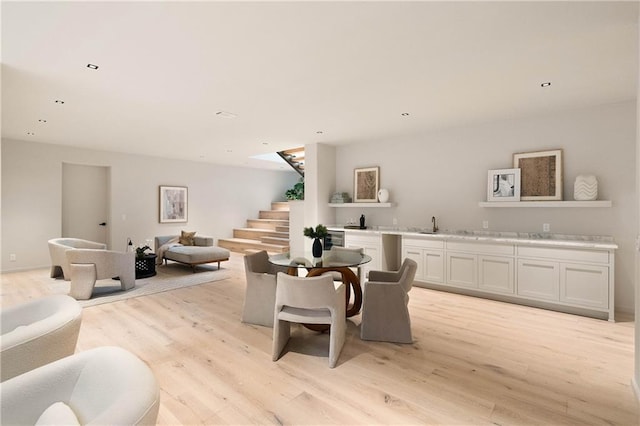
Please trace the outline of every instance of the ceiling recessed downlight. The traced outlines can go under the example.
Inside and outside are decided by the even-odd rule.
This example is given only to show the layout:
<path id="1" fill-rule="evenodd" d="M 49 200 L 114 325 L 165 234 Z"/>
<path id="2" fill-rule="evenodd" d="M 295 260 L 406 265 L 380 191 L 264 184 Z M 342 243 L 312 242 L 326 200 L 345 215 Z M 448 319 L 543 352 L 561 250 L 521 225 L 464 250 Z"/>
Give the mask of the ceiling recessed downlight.
<path id="1" fill-rule="evenodd" d="M 60 99 L 53 101 L 57 104 L 61 105 L 65 103 L 63 100 L 59 100 Z"/>
<path id="2" fill-rule="evenodd" d="M 97 65 L 89 63 L 88 65 L 87 63 L 87 68 L 89 68 L 93 70 L 97 70 L 99 67 Z"/>
<path id="3" fill-rule="evenodd" d="M 47 123 L 47 120 L 46 119 L 40 119 L 37 121 L 41 124 L 43 124 Z"/>
<path id="4" fill-rule="evenodd" d="M 544 82 L 539 85 L 543 88 L 545 88 L 551 86 L 551 82 Z"/>
<path id="5" fill-rule="evenodd" d="M 407 116 L 411 115 L 407 112 L 403 112 L 405 113 L 401 113 L 401 116 Z"/>
<path id="6" fill-rule="evenodd" d="M 316 131 L 316 134 L 323 134 L 323 131 L 319 130 L 320 131 Z"/>
<path id="7" fill-rule="evenodd" d="M 30 136 L 35 136 L 35 133 L 31 132 L 27 132 L 27 135 Z"/>

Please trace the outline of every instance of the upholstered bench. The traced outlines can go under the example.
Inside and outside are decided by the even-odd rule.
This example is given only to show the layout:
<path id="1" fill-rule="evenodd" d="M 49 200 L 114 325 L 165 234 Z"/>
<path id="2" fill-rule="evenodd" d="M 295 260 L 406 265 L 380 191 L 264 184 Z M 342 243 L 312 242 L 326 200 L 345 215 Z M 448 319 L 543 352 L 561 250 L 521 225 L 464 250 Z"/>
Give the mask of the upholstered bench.
<path id="1" fill-rule="evenodd" d="M 161 236 L 155 237 L 155 250 L 158 257 L 158 262 L 162 263 L 163 258 L 166 265 L 168 260 L 190 265 L 195 272 L 195 265 L 201 264 L 214 263 L 218 263 L 218 270 L 220 267 L 220 262 L 229 260 L 230 252 L 226 249 L 220 247 L 214 246 L 212 237 L 199 236 L 195 236 L 193 240 L 194 245 L 183 245 L 177 242 L 179 236 L 174 235 L 170 236 Z"/>

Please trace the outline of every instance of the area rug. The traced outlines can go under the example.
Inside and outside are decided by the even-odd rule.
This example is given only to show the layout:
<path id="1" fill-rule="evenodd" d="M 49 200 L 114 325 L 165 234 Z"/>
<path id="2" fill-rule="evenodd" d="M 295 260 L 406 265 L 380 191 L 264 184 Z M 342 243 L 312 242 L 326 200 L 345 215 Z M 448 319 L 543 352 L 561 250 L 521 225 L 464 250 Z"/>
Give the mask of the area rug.
<path id="1" fill-rule="evenodd" d="M 86 307 L 144 296 L 196 285 L 228 279 L 231 275 L 230 271 L 223 268 L 218 270 L 217 265 L 199 265 L 194 273 L 189 266 L 174 263 L 155 267 L 157 274 L 152 277 L 141 279 L 136 279 L 136 284 L 133 289 L 126 291 L 121 291 L 120 282 L 116 280 L 99 280 L 96 285 L 91 299 L 78 301 L 82 307 Z M 52 294 L 69 294 L 70 282 L 62 280 L 52 280 L 51 285 Z"/>

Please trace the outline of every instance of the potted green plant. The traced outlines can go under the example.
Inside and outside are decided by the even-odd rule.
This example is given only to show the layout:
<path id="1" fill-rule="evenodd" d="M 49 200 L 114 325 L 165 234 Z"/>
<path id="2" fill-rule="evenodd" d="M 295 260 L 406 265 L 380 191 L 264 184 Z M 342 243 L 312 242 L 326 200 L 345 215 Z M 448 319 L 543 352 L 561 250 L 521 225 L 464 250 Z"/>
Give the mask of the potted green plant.
<path id="1" fill-rule="evenodd" d="M 144 257 L 146 253 L 144 251 L 152 249 L 147 245 L 140 247 L 136 247 L 135 252 L 136 250 L 136 258 L 140 259 L 144 258 Z"/>
<path id="2" fill-rule="evenodd" d="M 290 189 L 285 192 L 285 196 L 287 200 L 304 200 L 304 178 L 301 178 L 299 182 L 298 182 Z"/>
<path id="3" fill-rule="evenodd" d="M 328 234 L 327 228 L 323 224 L 318 224 L 315 229 L 312 227 L 305 227 L 303 232 L 305 236 L 313 239 L 312 251 L 313 257 L 321 257 L 323 249 L 322 246 L 321 239 L 325 238 Z"/>

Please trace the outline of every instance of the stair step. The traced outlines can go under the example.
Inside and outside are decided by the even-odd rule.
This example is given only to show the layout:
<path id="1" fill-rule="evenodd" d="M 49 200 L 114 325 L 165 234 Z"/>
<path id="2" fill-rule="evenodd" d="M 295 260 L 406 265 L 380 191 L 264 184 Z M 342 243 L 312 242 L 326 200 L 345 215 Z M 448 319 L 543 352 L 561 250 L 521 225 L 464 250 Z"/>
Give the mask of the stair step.
<path id="1" fill-rule="evenodd" d="M 233 232 L 233 238 L 240 238 L 260 240 L 263 237 L 272 237 L 285 238 L 288 240 L 289 236 L 288 232 L 284 232 L 276 230 L 269 229 L 251 228 L 236 228 Z"/>
<path id="2" fill-rule="evenodd" d="M 265 250 L 271 253 L 283 253 L 289 251 L 289 245 L 285 246 L 263 243 L 257 240 L 237 238 L 231 238 L 227 239 L 219 239 L 217 245 L 234 252 L 245 253 L 249 253 L 253 250 Z"/>
<path id="3" fill-rule="evenodd" d="M 262 219 L 270 219 L 289 220 L 289 211 L 281 210 L 263 210 L 259 211 L 259 218 Z"/>
<path id="4" fill-rule="evenodd" d="M 286 233 L 288 236 L 289 234 L 289 226 L 276 226 L 275 231 L 277 232 Z"/>
<path id="5" fill-rule="evenodd" d="M 282 202 L 272 202 L 271 205 L 271 209 L 274 210 L 284 210 L 289 211 L 289 203 L 285 201 L 280 201 Z"/>
<path id="6" fill-rule="evenodd" d="M 268 236 L 266 236 L 259 239 L 263 243 L 276 245 L 283 246 L 289 246 L 289 239 L 287 238 L 283 238 Z"/>
<path id="7" fill-rule="evenodd" d="M 251 228 L 255 228 L 268 229 L 275 230 L 277 226 L 288 226 L 288 220 L 268 219 L 247 219 L 247 226 Z"/>

